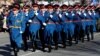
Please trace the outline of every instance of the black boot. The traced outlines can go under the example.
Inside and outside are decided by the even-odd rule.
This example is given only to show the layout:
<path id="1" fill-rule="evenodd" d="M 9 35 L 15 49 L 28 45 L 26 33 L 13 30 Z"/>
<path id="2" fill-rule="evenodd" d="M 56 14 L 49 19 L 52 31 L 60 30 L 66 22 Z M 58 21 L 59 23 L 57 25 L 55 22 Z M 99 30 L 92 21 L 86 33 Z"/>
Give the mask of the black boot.
<path id="1" fill-rule="evenodd" d="M 26 43 L 24 43 L 23 47 L 25 52 L 26 51 L 28 50 L 28 44 Z"/>
<path id="2" fill-rule="evenodd" d="M 46 52 L 45 47 L 42 47 L 42 51 L 45 52 Z"/>
<path id="3" fill-rule="evenodd" d="M 35 52 L 36 50 L 35 43 L 34 45 L 32 41 L 32 50 L 33 48 L 32 52 Z"/>
<path id="4" fill-rule="evenodd" d="M 51 47 L 52 46 L 48 45 L 48 50 L 49 54 L 51 51 Z"/>
<path id="5" fill-rule="evenodd" d="M 84 41 L 85 33 L 83 32 L 81 36 L 81 42 L 84 43 Z"/>
<path id="6" fill-rule="evenodd" d="M 28 49 L 28 47 L 24 47 L 24 51 L 27 51 Z"/>
<path id="7" fill-rule="evenodd" d="M 75 36 L 74 39 L 75 37 L 75 44 L 78 44 L 78 37 Z"/>
<path id="8" fill-rule="evenodd" d="M 71 45 L 72 47 L 72 39 L 73 38 L 69 37 L 69 43 L 68 41 L 70 47 Z"/>
<path id="9" fill-rule="evenodd" d="M 14 53 L 14 56 L 18 56 L 17 52 L 20 51 L 14 47 L 13 49 Z"/>
<path id="10" fill-rule="evenodd" d="M 55 45 L 55 50 L 58 50 L 58 45 Z"/>
<path id="11" fill-rule="evenodd" d="M 88 33 L 87 36 L 87 41 L 90 41 L 90 38 Z"/>
<path id="12" fill-rule="evenodd" d="M 45 45 L 42 41 L 42 51 L 45 52 L 46 52 L 45 47 Z"/>
<path id="13" fill-rule="evenodd" d="M 14 56 L 18 56 L 17 52 L 14 52 Z"/>
<path id="14" fill-rule="evenodd" d="M 94 34 L 92 30 L 91 35 L 91 40 L 94 40 Z"/>
<path id="15" fill-rule="evenodd" d="M 91 34 L 91 40 L 94 40 L 94 36 L 95 35 Z"/>
<path id="16" fill-rule="evenodd" d="M 35 52 L 36 50 L 35 46 L 33 46 L 32 49 L 33 49 L 32 52 Z"/>
<path id="17" fill-rule="evenodd" d="M 82 36 L 81 39 L 82 43 L 84 43 L 84 36 Z"/>

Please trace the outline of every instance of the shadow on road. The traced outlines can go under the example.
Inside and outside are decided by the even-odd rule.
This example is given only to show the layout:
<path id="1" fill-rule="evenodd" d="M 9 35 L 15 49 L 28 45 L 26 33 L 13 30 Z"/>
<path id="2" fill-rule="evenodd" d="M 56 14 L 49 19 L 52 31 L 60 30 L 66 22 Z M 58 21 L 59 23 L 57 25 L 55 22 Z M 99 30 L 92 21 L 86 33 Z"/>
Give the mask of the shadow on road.
<path id="1" fill-rule="evenodd" d="M 68 47 L 65 49 L 63 50 L 68 51 L 75 52 L 73 51 L 77 52 L 81 52 L 88 53 L 96 54 L 100 55 L 100 42 L 98 41 L 93 41 L 89 42 L 86 42 L 82 44 L 83 43 L 77 44 L 79 45 L 74 45 L 70 47 Z"/>
<path id="2" fill-rule="evenodd" d="M 11 53 L 12 49 L 11 51 L 10 46 L 11 45 L 7 44 L 4 46 L 0 46 L 0 56 L 13 56 Z"/>

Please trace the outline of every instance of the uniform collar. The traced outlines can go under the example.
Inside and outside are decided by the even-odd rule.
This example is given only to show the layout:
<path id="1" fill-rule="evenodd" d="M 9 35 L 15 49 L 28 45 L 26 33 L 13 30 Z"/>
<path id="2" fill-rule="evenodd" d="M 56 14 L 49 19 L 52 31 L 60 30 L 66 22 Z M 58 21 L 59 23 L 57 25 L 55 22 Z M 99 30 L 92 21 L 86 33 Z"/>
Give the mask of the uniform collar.
<path id="1" fill-rule="evenodd" d="M 53 12 L 49 12 L 49 14 L 53 14 Z"/>
<path id="2" fill-rule="evenodd" d="M 19 13 L 18 13 L 13 16 L 18 16 Z"/>

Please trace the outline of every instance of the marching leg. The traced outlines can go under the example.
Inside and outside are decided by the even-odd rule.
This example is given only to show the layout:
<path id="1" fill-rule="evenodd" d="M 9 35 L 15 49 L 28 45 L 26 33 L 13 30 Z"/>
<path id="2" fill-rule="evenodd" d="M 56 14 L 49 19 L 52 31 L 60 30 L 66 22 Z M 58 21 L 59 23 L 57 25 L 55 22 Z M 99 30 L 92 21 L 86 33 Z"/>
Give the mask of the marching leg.
<path id="1" fill-rule="evenodd" d="M 83 30 L 81 30 L 81 39 L 82 43 L 84 43 L 85 31 Z"/>
<path id="2" fill-rule="evenodd" d="M 75 44 L 78 44 L 78 36 L 76 36 L 74 35 L 75 40 Z"/>
<path id="3" fill-rule="evenodd" d="M 76 26 L 74 30 L 75 33 L 74 34 L 75 44 L 78 44 L 78 39 L 79 41 L 78 34 L 78 26 Z"/>
<path id="4" fill-rule="evenodd" d="M 87 28 L 87 41 L 90 41 L 90 38 L 89 33 L 90 29 L 88 25 Z"/>
<path id="5" fill-rule="evenodd" d="M 23 37 L 24 47 L 24 51 L 27 51 L 28 49 L 27 39 L 26 32 L 23 33 Z"/>
<path id="6" fill-rule="evenodd" d="M 62 31 L 61 34 L 62 40 L 63 48 L 66 48 L 66 36 L 65 32 Z"/>
<path id="7" fill-rule="evenodd" d="M 93 28 L 92 24 L 90 27 L 91 39 L 92 41 L 94 38 Z"/>
<path id="8" fill-rule="evenodd" d="M 40 29 L 40 38 L 42 46 L 42 51 L 45 52 L 45 45 L 44 34 L 44 29 Z"/>
<path id="9" fill-rule="evenodd" d="M 32 52 L 35 52 L 36 50 L 34 44 L 35 46 L 34 42 L 35 43 L 34 37 L 35 37 L 33 33 L 32 36 L 31 42 L 32 46 L 32 50 L 33 48 Z"/>
<path id="10" fill-rule="evenodd" d="M 55 44 L 55 50 L 59 49 L 58 48 L 58 39 L 57 39 L 59 36 L 59 32 L 56 32 L 55 30 L 53 37 Z"/>
<path id="11" fill-rule="evenodd" d="M 68 38 L 69 42 L 68 40 L 69 46 L 72 46 L 72 38 L 70 34 L 68 32 Z"/>
<path id="12" fill-rule="evenodd" d="M 48 36 L 48 52 L 51 52 L 51 36 Z"/>

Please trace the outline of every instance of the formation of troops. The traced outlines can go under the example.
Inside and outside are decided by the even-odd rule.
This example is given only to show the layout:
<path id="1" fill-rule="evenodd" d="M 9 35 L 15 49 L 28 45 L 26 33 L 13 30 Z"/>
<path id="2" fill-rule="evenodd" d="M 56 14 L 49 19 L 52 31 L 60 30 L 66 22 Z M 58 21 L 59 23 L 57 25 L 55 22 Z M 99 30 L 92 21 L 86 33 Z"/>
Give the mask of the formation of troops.
<path id="1" fill-rule="evenodd" d="M 86 6 L 75 4 L 77 5 L 72 6 L 70 5 L 68 6 L 64 4 L 60 6 L 57 4 L 54 5 L 50 4 L 46 5 L 42 4 L 38 4 L 34 3 L 30 6 L 31 5 L 25 5 L 22 7 L 21 8 L 19 4 L 13 4 L 13 5 L 10 9 L 9 13 L 4 15 L 4 18 L 7 19 L 7 28 L 9 29 L 9 33 L 10 37 L 11 45 L 13 48 L 15 55 L 16 56 L 17 56 L 17 52 L 19 52 L 19 49 L 24 49 L 22 50 L 26 51 L 31 48 L 33 53 L 34 51 L 35 53 L 36 49 L 40 49 L 39 48 L 44 52 L 46 51 L 50 52 L 54 48 L 52 47 L 53 45 L 55 50 L 58 50 L 59 46 L 58 44 L 62 44 L 60 45 L 62 48 L 66 48 L 66 46 L 72 46 L 73 43 L 77 44 L 80 42 L 78 41 L 84 42 L 85 38 L 88 42 L 89 41 L 94 39 L 94 32 L 96 32 L 96 21 L 99 20 L 100 16 L 95 10 L 96 7 L 94 6 Z M 45 49 L 45 48 L 49 48 L 46 50 Z M 86 39 L 85 37 L 86 35 Z"/>

